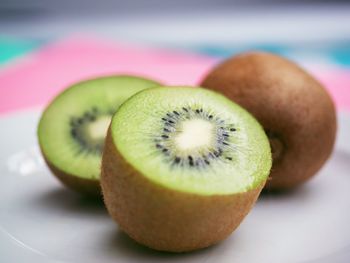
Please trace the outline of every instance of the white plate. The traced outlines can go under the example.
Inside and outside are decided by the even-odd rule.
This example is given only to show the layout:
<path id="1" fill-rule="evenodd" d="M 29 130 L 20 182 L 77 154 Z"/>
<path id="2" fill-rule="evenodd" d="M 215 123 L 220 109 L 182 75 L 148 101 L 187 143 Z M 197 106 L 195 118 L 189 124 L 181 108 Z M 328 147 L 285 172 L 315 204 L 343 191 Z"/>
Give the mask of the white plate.
<path id="1" fill-rule="evenodd" d="M 280 195 L 262 195 L 254 208 L 238 229 L 225 241 L 213 247 L 192 253 L 182 254 L 160 253 L 140 246 L 123 234 L 108 216 L 102 203 L 91 202 L 62 187 L 50 173 L 43 163 L 37 147 L 35 132 L 38 118 L 38 110 L 14 114 L 0 119 L 0 174 L 1 178 L 0 189 L 0 262 L 32 263 L 43 262 L 161 262 L 253 262 L 350 262 L 350 142 L 348 138 L 350 134 L 350 118 L 341 114 L 336 150 L 331 159 L 318 175 L 308 183 L 292 192 Z"/>

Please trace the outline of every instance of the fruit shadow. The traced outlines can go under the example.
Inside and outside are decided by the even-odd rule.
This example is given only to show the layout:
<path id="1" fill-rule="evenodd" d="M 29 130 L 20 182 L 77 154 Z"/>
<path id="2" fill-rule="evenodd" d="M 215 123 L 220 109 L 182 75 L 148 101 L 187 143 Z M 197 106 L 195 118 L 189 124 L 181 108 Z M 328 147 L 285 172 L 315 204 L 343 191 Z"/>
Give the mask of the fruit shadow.
<path id="1" fill-rule="evenodd" d="M 154 250 L 138 243 L 127 236 L 124 232 L 119 229 L 111 232 L 106 235 L 106 242 L 103 247 L 104 251 L 103 252 L 114 258 L 127 258 L 131 260 L 131 262 L 164 262 L 165 260 L 168 262 L 172 261 L 181 262 L 211 262 L 210 258 L 212 258 L 211 256 L 215 250 L 220 244 L 215 245 L 207 248 L 190 252 L 178 253 L 166 252 Z"/>
<path id="2" fill-rule="evenodd" d="M 280 191 L 274 191 L 263 189 L 257 201 L 258 203 L 271 202 L 275 201 L 278 202 L 284 202 L 288 201 L 293 202 L 298 202 L 306 200 L 312 198 L 314 190 L 312 186 L 308 183 L 305 184 L 300 186 L 293 189 L 291 189 Z"/>
<path id="3" fill-rule="evenodd" d="M 40 193 L 36 197 L 34 201 L 37 207 L 44 209 L 51 212 L 60 213 L 68 213 L 74 215 L 99 216 L 108 216 L 108 214 L 104 204 L 102 198 L 98 198 L 86 197 L 78 194 L 62 187 L 58 187 L 48 191 Z"/>
<path id="4" fill-rule="evenodd" d="M 261 193 L 261 195 L 266 196 L 274 197 L 278 198 L 291 196 L 292 197 L 296 195 L 298 195 L 302 192 L 306 193 L 308 191 L 307 188 L 308 187 L 300 186 L 292 189 L 282 190 L 277 190 L 263 189 Z"/>

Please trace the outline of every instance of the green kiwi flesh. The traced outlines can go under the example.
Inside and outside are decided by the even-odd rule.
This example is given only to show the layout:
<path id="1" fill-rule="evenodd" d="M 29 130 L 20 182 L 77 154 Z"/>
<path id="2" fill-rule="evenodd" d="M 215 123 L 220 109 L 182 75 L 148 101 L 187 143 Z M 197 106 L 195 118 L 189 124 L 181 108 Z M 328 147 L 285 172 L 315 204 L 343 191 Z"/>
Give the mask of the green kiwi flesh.
<path id="1" fill-rule="evenodd" d="M 82 193 L 96 195 L 100 194 L 99 180 L 101 159 L 106 133 L 112 116 L 120 105 L 128 98 L 141 90 L 159 85 L 157 82 L 142 78 L 122 75 L 120 76 L 108 76 L 84 81 L 73 85 L 65 90 L 53 99 L 42 114 L 38 128 L 38 135 L 40 147 L 45 160 L 53 173 L 67 186 Z"/>
<path id="2" fill-rule="evenodd" d="M 113 119 L 109 129 L 103 156 L 101 183 L 105 203 L 111 215 L 125 232 L 137 241 L 154 249 L 179 252 L 193 250 L 211 245 L 225 238 L 237 227 L 254 203 L 269 174 L 272 161 L 268 139 L 259 123 L 245 110 L 222 95 L 199 87 L 160 87 L 145 90 L 133 96 L 120 107 Z"/>

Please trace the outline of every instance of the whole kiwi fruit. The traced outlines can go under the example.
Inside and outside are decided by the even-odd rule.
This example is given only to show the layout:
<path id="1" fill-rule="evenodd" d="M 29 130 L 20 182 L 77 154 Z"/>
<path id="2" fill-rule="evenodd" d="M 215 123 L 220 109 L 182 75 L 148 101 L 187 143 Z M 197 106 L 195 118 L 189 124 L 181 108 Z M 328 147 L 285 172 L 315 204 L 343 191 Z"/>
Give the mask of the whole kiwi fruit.
<path id="1" fill-rule="evenodd" d="M 279 190 L 290 189 L 303 183 L 316 174 L 330 156 L 334 145 L 337 125 L 335 107 L 331 98 L 323 86 L 304 70 L 294 63 L 280 56 L 263 52 L 251 52 L 237 55 L 223 62 L 214 68 L 201 82 L 201 86 L 220 92 L 246 109 L 257 118 L 264 128 L 269 138 L 272 150 L 273 162 L 270 178 L 264 189 Z"/>

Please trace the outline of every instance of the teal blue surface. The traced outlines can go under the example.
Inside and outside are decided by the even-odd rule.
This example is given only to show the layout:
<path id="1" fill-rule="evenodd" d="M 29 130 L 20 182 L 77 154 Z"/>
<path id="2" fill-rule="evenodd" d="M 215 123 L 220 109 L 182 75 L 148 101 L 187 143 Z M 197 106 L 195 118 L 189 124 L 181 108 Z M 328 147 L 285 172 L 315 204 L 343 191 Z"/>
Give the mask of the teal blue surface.
<path id="1" fill-rule="evenodd" d="M 340 46 L 335 50 L 332 51 L 331 54 L 336 63 L 342 66 L 350 66 L 350 43 L 347 44 L 342 46 Z"/>
<path id="2" fill-rule="evenodd" d="M 0 36 L 0 64 L 3 64 L 8 62 L 13 59 L 32 51 L 39 47 L 41 45 L 41 41 L 38 40 L 18 39 L 8 37 Z"/>
<path id="3" fill-rule="evenodd" d="M 196 47 L 195 46 L 195 50 L 201 53 L 212 56 L 225 58 L 241 52 L 251 51 L 258 50 L 270 52 L 278 54 L 283 55 L 287 52 L 287 48 L 283 46 L 279 45 L 266 44 L 263 44 L 259 45 L 250 45 L 242 46 L 244 45 L 236 46 L 231 46 L 231 47 L 224 45 L 223 46 L 219 45 L 204 45 Z"/>
<path id="4" fill-rule="evenodd" d="M 327 61 L 332 65 L 335 65 L 346 68 L 350 68 L 350 41 L 345 41 L 341 42 L 337 42 L 324 44 L 322 43 L 316 44 L 294 45 L 272 44 L 239 45 L 233 45 L 209 44 L 203 44 L 192 47 L 189 48 L 196 52 L 203 54 L 220 58 L 226 58 L 241 52 L 256 50 L 266 51 L 285 56 L 295 60 L 306 59 L 306 63 L 312 63 L 309 58 L 305 58 L 305 54 L 310 54 L 312 58 Z"/>

